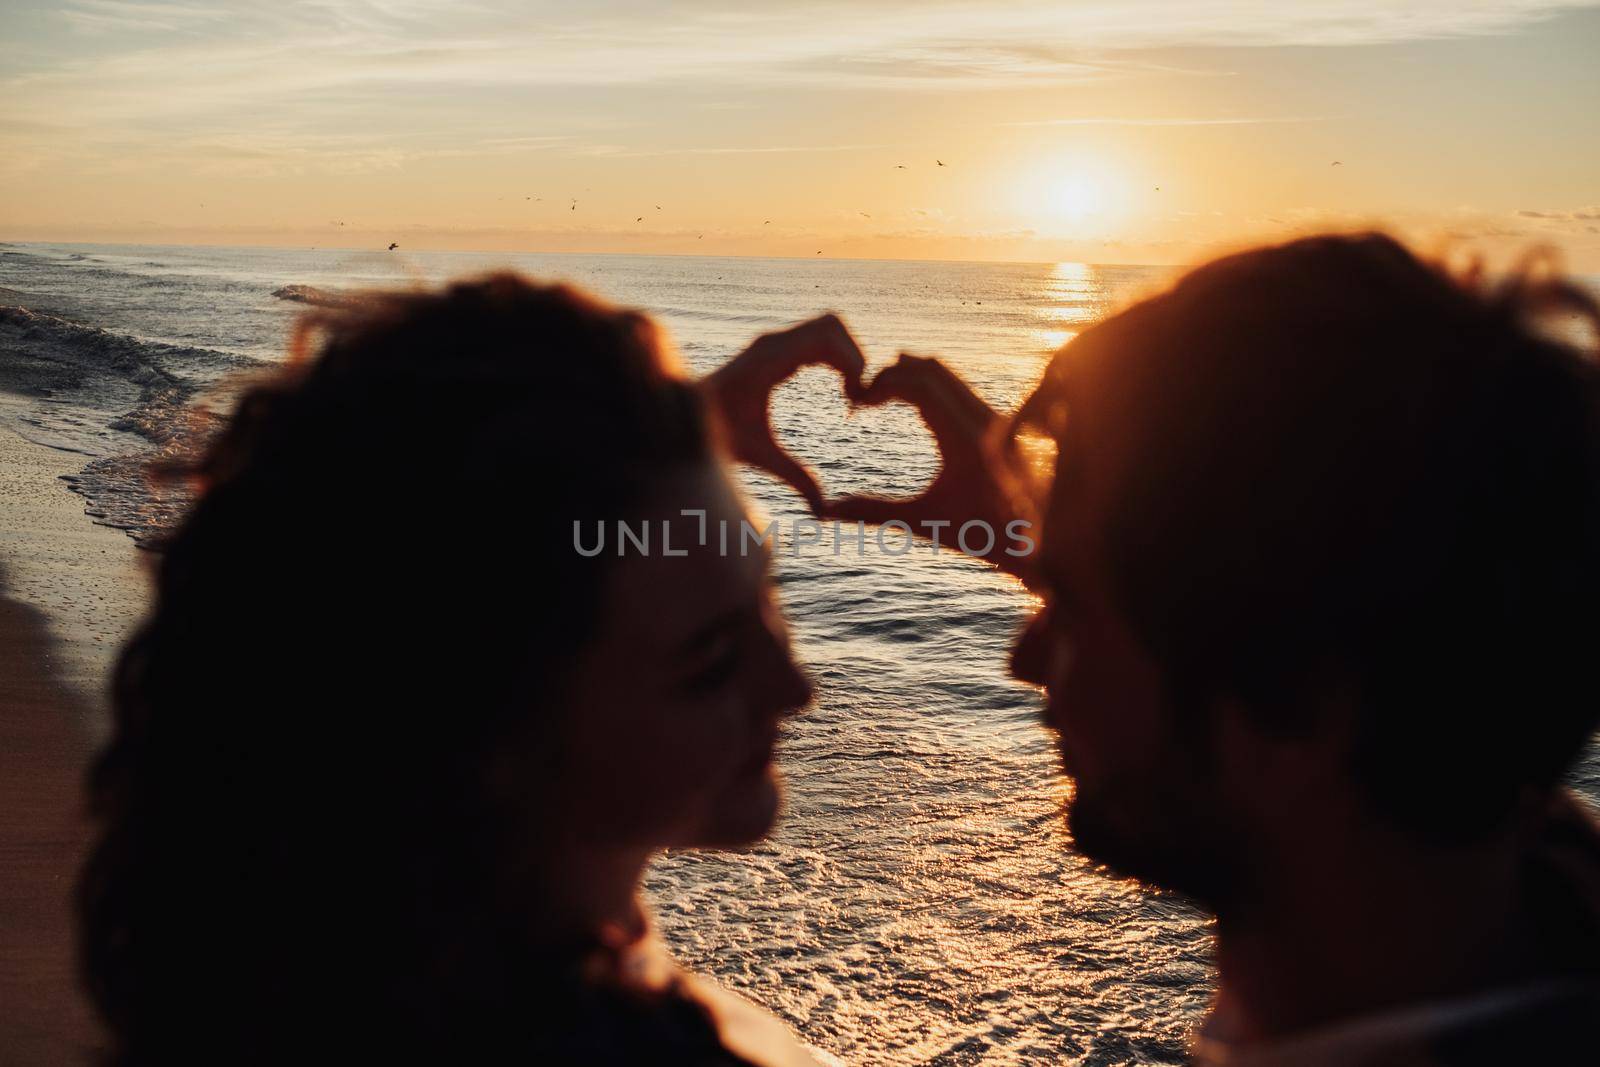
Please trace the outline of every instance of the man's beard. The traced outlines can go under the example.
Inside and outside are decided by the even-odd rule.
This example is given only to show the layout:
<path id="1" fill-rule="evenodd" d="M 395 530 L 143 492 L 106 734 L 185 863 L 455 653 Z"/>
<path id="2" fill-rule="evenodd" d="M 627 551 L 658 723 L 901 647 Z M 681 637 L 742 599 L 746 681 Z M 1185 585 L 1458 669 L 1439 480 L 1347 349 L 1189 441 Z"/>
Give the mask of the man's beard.
<path id="1" fill-rule="evenodd" d="M 1127 784 L 1086 788 L 1078 781 L 1066 806 L 1066 823 L 1075 848 L 1086 857 L 1105 866 L 1115 875 L 1188 896 L 1213 911 L 1232 897 L 1237 887 L 1238 868 L 1233 859 L 1235 842 L 1196 796 L 1158 786 L 1135 791 Z"/>

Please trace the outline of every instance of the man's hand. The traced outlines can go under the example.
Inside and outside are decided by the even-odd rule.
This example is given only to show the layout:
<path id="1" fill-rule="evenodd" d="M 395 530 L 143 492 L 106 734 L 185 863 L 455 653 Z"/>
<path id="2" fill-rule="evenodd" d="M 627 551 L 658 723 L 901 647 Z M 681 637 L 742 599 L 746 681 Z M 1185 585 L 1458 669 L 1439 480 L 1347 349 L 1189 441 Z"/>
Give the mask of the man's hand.
<path id="1" fill-rule="evenodd" d="M 1019 493 L 1024 481 L 1017 473 L 1015 456 L 1000 439 L 1006 421 L 940 360 L 901 354 L 897 362 L 881 371 L 854 401 L 859 405 L 875 405 L 899 399 L 915 407 L 935 438 L 943 460 L 939 475 L 923 494 L 913 499 L 897 500 L 854 495 L 827 503 L 820 514 L 829 518 L 880 523 L 899 520 L 924 537 L 933 529 L 941 529 L 941 543 L 957 546 L 957 534 L 963 525 L 976 520 L 987 524 L 993 535 L 993 546 L 979 557 L 1027 581 L 1033 557 L 1009 555 L 1005 550 L 1015 544 L 1007 529 L 1014 520 L 1031 519 L 1030 509 Z M 1037 539 L 1037 527 L 1029 527 L 1028 536 Z M 988 541 L 987 534 L 970 540 Z"/>
<path id="2" fill-rule="evenodd" d="M 866 363 L 860 349 L 838 316 L 827 314 L 783 331 L 760 336 L 748 349 L 702 380 L 701 386 L 720 416 L 733 458 L 777 476 L 800 492 L 814 513 L 821 513 L 823 496 L 814 476 L 778 444 L 772 428 L 769 405 L 773 389 L 807 365 L 828 365 L 840 372 L 847 401 L 857 402 L 862 394 L 861 378 Z"/>

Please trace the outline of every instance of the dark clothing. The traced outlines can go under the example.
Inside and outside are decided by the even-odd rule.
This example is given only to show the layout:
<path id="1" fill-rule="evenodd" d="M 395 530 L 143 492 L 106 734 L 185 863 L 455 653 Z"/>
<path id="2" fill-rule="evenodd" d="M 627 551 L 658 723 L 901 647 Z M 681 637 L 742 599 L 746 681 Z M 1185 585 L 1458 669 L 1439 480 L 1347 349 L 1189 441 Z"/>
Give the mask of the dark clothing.
<path id="1" fill-rule="evenodd" d="M 1397 1007 L 1266 1043 L 1230 1045 L 1201 1034 L 1194 1049 L 1194 1067 L 1503 1067 L 1510 1065 L 1600 1063 L 1600 828 L 1576 799 L 1561 795 L 1526 861 L 1524 882 L 1530 921 L 1548 965 L 1546 974 L 1534 981 L 1466 996 Z"/>

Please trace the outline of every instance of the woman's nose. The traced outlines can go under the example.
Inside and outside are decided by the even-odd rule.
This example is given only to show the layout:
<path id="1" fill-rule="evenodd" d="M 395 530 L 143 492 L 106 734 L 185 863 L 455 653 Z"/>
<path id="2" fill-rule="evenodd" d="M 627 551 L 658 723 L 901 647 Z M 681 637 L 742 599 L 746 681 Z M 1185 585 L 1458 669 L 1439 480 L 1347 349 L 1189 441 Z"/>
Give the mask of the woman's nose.
<path id="1" fill-rule="evenodd" d="M 802 668 L 795 661 L 786 650 L 783 657 L 783 679 L 781 685 L 781 695 L 778 701 L 780 715 L 786 717 L 798 714 L 811 702 L 814 694 L 814 687 Z"/>
<path id="2" fill-rule="evenodd" d="M 802 710 L 812 699 L 814 691 L 811 681 L 794 658 L 786 627 L 781 622 L 765 627 L 766 654 L 763 658 L 765 666 L 763 672 L 763 704 L 780 717 L 792 716 Z"/>

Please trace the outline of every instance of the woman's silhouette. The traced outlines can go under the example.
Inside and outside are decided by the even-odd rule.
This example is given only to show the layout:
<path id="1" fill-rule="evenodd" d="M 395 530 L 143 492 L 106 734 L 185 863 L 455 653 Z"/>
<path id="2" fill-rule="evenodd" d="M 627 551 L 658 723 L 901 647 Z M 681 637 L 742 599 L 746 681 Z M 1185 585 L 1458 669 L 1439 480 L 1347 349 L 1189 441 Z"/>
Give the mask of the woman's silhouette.
<path id="1" fill-rule="evenodd" d="M 763 416 L 769 388 L 805 362 L 833 363 L 855 389 L 861 356 L 831 317 L 760 341 L 703 389 L 684 380 L 647 317 L 502 274 L 435 292 L 380 295 L 306 319 L 283 371 L 244 394 L 230 423 L 195 468 L 202 495 L 163 550 L 153 613 L 125 650 L 116 676 L 116 729 L 90 783 L 101 835 L 80 887 L 83 962 L 118 1064 L 186 1062 L 269 1063 L 317 1059 L 625 1063 L 810 1062 L 775 1020 L 674 969 L 650 940 L 635 889 L 649 857 L 664 848 L 744 845 L 767 832 L 779 803 L 770 763 L 780 721 L 809 700 L 760 558 L 694 546 L 683 508 L 737 524 L 744 512 L 720 462 L 714 408 L 732 413 L 734 454 L 781 468 Z M 574 552 L 574 523 L 676 521 L 673 556 Z"/>

